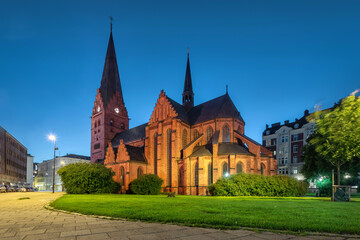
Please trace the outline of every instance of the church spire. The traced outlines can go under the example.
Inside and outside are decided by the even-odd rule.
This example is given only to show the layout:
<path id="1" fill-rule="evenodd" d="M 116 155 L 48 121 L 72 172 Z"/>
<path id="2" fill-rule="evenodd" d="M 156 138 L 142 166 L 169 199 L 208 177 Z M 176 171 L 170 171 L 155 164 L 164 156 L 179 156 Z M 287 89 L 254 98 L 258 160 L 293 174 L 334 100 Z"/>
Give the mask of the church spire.
<path id="1" fill-rule="evenodd" d="M 102 78 L 101 83 L 100 90 L 105 107 L 110 100 L 117 91 L 119 92 L 121 99 L 123 103 L 123 98 L 120 80 L 117 62 L 116 57 L 115 49 L 112 32 L 112 21 L 111 23 L 111 29 L 109 41 L 105 61 Z"/>
<path id="2" fill-rule="evenodd" d="M 194 105 L 194 95 L 192 85 L 191 74 L 190 69 L 189 50 L 188 48 L 187 59 L 187 63 L 185 79 L 184 86 L 184 90 L 182 95 L 183 97 L 183 105 L 189 112 L 191 109 Z"/>

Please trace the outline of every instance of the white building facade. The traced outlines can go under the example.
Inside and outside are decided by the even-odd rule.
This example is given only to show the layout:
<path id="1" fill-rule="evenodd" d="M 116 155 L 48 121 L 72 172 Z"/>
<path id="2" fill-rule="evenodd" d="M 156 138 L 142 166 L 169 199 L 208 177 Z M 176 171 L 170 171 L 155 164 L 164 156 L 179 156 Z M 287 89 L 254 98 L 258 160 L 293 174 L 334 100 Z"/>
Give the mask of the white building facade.
<path id="1" fill-rule="evenodd" d="M 304 179 L 303 175 L 300 172 L 304 162 L 301 157 L 302 153 L 302 148 L 306 143 L 306 139 L 314 132 L 315 128 L 315 121 L 310 121 L 308 116 L 310 115 L 308 110 L 306 110 L 303 117 L 292 122 L 286 121 L 282 125 L 280 122 L 272 124 L 270 128 L 267 124 L 262 138 L 263 140 L 263 145 L 273 152 L 274 156 L 277 160 L 277 174 L 282 175 L 288 175 L 300 179 Z"/>
<path id="2" fill-rule="evenodd" d="M 53 159 L 50 159 L 38 164 L 38 172 L 34 182 L 35 187 L 39 189 L 39 191 L 52 191 L 53 177 Z M 55 162 L 55 191 L 64 191 L 63 182 L 62 184 L 61 177 L 56 173 L 60 168 L 69 164 L 76 163 L 90 163 L 90 156 L 85 156 L 73 154 L 66 154 L 68 155 L 56 157 Z"/>

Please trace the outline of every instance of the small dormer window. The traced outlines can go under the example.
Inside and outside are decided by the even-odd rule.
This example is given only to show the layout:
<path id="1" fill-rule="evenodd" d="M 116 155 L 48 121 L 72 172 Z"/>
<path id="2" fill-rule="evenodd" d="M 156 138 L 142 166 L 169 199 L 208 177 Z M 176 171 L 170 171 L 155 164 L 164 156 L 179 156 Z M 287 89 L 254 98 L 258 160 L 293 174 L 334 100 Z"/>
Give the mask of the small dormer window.
<path id="1" fill-rule="evenodd" d="M 270 134 L 270 130 L 267 130 L 266 133 L 266 135 L 269 135 Z"/>
<path id="2" fill-rule="evenodd" d="M 297 122 L 294 126 L 295 129 L 299 128 L 299 124 Z"/>

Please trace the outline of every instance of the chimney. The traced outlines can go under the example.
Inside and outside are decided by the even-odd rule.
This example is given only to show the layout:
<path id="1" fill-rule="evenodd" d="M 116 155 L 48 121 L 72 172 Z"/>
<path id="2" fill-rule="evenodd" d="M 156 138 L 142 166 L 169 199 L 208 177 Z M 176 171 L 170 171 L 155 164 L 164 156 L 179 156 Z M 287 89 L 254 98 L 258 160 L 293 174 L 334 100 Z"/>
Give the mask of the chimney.
<path id="1" fill-rule="evenodd" d="M 266 129 L 270 128 L 269 127 L 268 123 L 267 125 L 266 123 Z"/>
<path id="2" fill-rule="evenodd" d="M 304 116 L 308 116 L 309 114 L 309 110 L 307 108 L 304 112 Z"/>
<path id="3" fill-rule="evenodd" d="M 285 120 L 284 123 L 285 124 L 289 124 L 289 120 Z"/>

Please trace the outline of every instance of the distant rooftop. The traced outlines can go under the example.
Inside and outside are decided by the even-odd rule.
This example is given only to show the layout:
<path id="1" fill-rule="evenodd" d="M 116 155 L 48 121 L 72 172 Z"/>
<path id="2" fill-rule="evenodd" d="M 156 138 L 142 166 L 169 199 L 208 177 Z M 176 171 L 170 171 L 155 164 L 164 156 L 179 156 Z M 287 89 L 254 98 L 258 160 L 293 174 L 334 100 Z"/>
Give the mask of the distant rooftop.
<path id="1" fill-rule="evenodd" d="M 57 156 L 58 159 L 60 157 L 73 158 L 86 160 L 90 160 L 90 157 L 88 156 L 79 155 L 75 154 L 67 154 L 63 156 Z"/>

